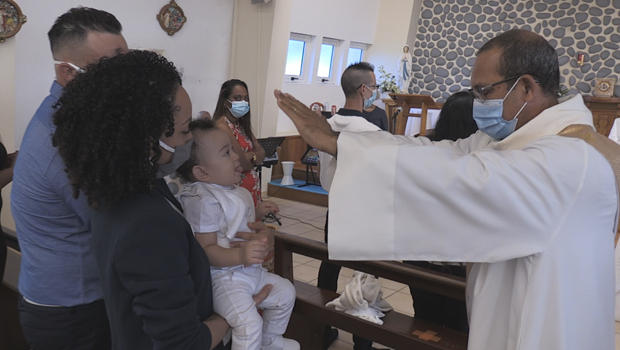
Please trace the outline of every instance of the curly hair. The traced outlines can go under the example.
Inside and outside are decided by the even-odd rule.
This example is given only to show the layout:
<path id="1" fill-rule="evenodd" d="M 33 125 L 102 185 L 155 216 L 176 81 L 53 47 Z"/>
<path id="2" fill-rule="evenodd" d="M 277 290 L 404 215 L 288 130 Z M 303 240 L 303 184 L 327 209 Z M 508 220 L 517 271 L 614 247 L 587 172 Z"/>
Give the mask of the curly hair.
<path id="1" fill-rule="evenodd" d="M 206 133 L 212 131 L 219 130 L 211 119 L 198 119 L 196 120 L 192 120 L 189 124 L 189 129 L 194 136 L 194 140 L 188 160 L 179 167 L 176 172 L 179 177 L 188 182 L 195 182 L 197 181 L 192 172 L 193 167 L 199 163 L 198 154 L 200 151 L 200 142 L 197 137 L 197 133 L 201 132 Z"/>
<path id="2" fill-rule="evenodd" d="M 56 128 L 52 141 L 65 163 L 67 174 L 73 188 L 73 194 L 76 199 L 81 191 L 87 196 L 89 206 L 97 209 L 103 204 L 111 206 L 134 194 L 151 192 L 155 182 L 158 160 L 162 154 L 157 142 L 163 133 L 170 137 L 174 131 L 175 94 L 181 83 L 181 77 L 174 65 L 163 57 L 149 51 L 133 51 L 129 53 L 101 59 L 98 63 L 89 65 L 85 73 L 77 75 L 68 85 L 56 106 L 57 110 L 53 118 Z"/>
<path id="3" fill-rule="evenodd" d="M 249 91 L 246 83 L 240 80 L 236 79 L 232 79 L 227 81 L 222 84 L 215 110 L 213 114 L 213 120 L 216 121 L 221 118 L 225 116 L 227 108 L 226 103 L 232 93 L 233 88 L 238 85 L 243 86 L 249 94 Z M 239 124 L 248 137 L 252 140 L 255 138 L 252 128 L 251 123 L 251 115 L 249 110 L 248 113 L 239 119 Z M 248 103 L 250 102 L 248 96 Z"/>

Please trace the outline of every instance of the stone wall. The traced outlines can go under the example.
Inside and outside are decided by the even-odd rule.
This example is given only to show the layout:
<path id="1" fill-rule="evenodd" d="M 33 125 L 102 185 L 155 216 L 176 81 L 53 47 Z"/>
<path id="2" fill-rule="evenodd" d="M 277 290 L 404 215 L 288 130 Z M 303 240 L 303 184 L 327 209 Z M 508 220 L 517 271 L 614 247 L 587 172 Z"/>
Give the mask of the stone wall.
<path id="1" fill-rule="evenodd" d="M 438 101 L 443 101 L 454 92 L 470 88 L 470 78 L 476 52 L 486 41 L 502 32 L 515 28 L 530 30 L 545 37 L 556 50 L 559 58 L 561 81 L 561 87 L 570 89 L 570 93 L 592 94 L 596 77 L 620 77 L 620 0 L 429 0 L 424 0 L 420 14 L 418 32 L 412 53 L 413 61 L 413 77 L 409 86 L 409 93 L 429 94 Z M 585 63 L 579 68 L 576 58 L 579 51 L 585 54 Z"/>

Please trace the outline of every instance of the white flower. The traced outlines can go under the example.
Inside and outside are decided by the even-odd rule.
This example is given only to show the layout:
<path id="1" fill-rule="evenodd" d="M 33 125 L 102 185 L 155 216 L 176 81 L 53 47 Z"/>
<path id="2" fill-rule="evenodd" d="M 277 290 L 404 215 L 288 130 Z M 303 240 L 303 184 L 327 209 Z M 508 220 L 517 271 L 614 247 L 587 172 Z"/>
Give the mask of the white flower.
<path id="1" fill-rule="evenodd" d="M 384 66 L 382 65 L 378 67 L 380 75 L 379 83 L 381 92 L 384 93 L 384 92 L 399 93 L 401 92 L 395 80 L 395 76 L 385 71 Z"/>

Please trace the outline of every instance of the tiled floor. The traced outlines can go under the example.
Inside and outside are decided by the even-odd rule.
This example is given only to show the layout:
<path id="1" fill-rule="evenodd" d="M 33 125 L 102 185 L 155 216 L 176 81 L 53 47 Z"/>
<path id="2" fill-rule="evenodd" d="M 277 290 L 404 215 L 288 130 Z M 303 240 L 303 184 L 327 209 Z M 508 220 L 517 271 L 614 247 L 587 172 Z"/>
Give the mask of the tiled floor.
<path id="1" fill-rule="evenodd" d="M 282 217 L 280 231 L 320 241 L 324 240 L 323 228 L 327 208 L 269 196 L 268 200 L 274 201 L 279 205 Z M 406 285 L 387 280 L 381 280 L 384 299 L 389 302 L 392 307 L 399 312 L 410 315 L 414 313 L 412 298 Z M 320 261 L 299 255 L 294 255 L 294 274 L 296 279 L 316 285 Z M 349 350 L 353 348 L 352 335 L 346 332 L 340 331 L 338 340 L 333 343 L 329 350 Z M 338 284 L 338 293 L 342 291 L 352 276 L 352 269 L 342 268 Z M 620 350 L 620 322 L 615 323 L 615 350 Z M 374 344 L 378 348 L 386 348 L 378 344 Z"/>

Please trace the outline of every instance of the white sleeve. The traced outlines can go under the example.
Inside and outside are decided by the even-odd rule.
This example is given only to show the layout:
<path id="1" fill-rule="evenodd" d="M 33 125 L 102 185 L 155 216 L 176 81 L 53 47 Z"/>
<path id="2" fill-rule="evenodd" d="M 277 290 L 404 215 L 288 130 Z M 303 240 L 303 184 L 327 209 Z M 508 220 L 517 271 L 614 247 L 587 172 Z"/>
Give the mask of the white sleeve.
<path id="1" fill-rule="evenodd" d="M 221 219 L 224 215 L 221 206 L 214 197 L 206 196 L 183 196 L 181 201 L 183 206 L 185 217 L 194 232 L 216 232 L 220 231 Z"/>
<path id="2" fill-rule="evenodd" d="M 506 151 L 482 150 L 466 154 L 457 144 L 452 147 L 420 147 L 421 139 L 416 142 L 384 133 L 341 133 L 338 142 L 338 167 L 330 190 L 329 205 L 330 258 L 340 260 L 414 260 L 488 262 L 530 255 L 545 249 L 581 188 L 588 165 L 588 145 L 578 140 L 559 137 L 548 137 L 531 143 L 524 150 Z"/>

